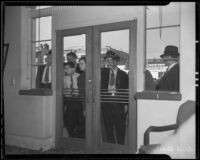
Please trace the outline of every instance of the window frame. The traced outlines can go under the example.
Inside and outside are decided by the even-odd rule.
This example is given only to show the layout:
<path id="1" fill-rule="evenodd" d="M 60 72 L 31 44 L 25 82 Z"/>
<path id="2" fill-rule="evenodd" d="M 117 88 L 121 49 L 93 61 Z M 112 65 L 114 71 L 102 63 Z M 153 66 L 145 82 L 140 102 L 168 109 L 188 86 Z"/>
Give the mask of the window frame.
<path id="1" fill-rule="evenodd" d="M 139 92 L 136 92 L 135 96 L 133 97 L 136 99 L 141 99 L 158 100 L 164 100 L 181 101 L 182 99 L 182 95 L 180 91 L 181 91 L 180 82 L 180 78 L 179 81 L 179 92 L 167 91 L 151 90 L 153 91 L 147 90 L 145 88 L 145 83 L 143 84 L 143 91 Z M 143 74 L 144 83 L 145 81 L 145 76 L 144 72 L 146 68 L 147 46 L 147 31 L 150 30 L 155 29 L 170 28 L 175 27 L 179 27 L 179 49 L 180 47 L 180 28 L 181 26 L 180 21 L 178 25 L 171 25 L 155 27 L 151 27 L 147 28 L 147 7 L 149 6 L 144 6 L 144 26 L 145 24 L 144 31 L 145 36 L 144 45 L 144 59 Z M 180 2 L 179 4 L 179 16 L 180 14 Z M 179 77 L 180 75 L 180 70 L 179 72 Z M 180 63 L 180 58 L 179 61 Z M 180 17 L 179 18 L 180 20 Z"/>
<path id="2" fill-rule="evenodd" d="M 33 64 L 34 52 L 34 50 L 33 43 L 42 42 L 47 42 L 47 41 L 51 43 L 51 47 L 52 45 L 52 24 L 52 14 L 45 15 L 39 16 L 41 15 L 35 16 L 31 16 L 32 12 L 39 12 L 47 9 L 49 8 L 46 8 L 42 9 L 33 9 L 29 10 L 29 22 L 30 22 L 28 31 L 29 31 L 28 35 L 30 35 L 28 42 L 27 42 L 29 47 L 27 49 L 27 54 L 28 52 L 27 59 L 29 63 L 27 63 L 27 68 L 31 68 L 28 71 L 29 78 L 28 78 L 30 82 L 29 85 L 28 89 L 20 89 L 19 91 L 19 95 L 28 95 L 45 96 L 50 96 L 53 94 L 52 89 L 52 85 L 50 89 L 42 88 L 36 88 L 36 79 L 35 66 L 39 66 L 40 65 Z M 44 17 L 51 17 L 51 23 L 50 21 L 51 27 L 51 39 L 40 40 L 36 41 L 36 20 L 37 18 L 41 18 Z M 51 77 L 52 75 L 52 66 L 51 68 Z M 51 49 L 52 51 L 52 48 Z M 52 80 L 52 77 L 51 78 Z"/>

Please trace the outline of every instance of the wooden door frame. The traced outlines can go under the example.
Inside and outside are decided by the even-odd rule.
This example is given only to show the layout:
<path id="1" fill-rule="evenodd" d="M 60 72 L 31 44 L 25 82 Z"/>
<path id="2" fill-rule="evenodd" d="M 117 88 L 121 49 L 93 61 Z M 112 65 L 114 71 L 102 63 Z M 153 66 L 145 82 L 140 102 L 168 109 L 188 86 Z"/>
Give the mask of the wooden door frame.
<path id="1" fill-rule="evenodd" d="M 93 66 L 95 69 L 94 73 L 93 71 L 94 79 L 94 85 L 93 89 L 94 97 L 93 103 L 94 109 L 94 127 L 93 125 L 94 131 L 96 148 L 102 150 L 106 149 L 109 150 L 109 149 L 113 150 L 118 150 L 122 153 L 136 153 L 137 149 L 137 108 L 136 101 L 134 98 L 134 96 L 136 92 L 136 82 L 137 76 L 136 72 L 137 70 L 136 57 L 137 47 L 136 49 L 137 43 L 137 20 L 136 19 L 129 21 L 125 21 L 113 23 L 105 24 L 94 26 L 93 39 L 93 45 L 94 61 Z M 100 135 L 101 131 L 100 126 L 100 97 L 99 93 L 100 89 L 100 82 L 99 84 L 100 76 L 100 61 L 99 61 L 101 53 L 100 33 L 103 32 L 114 31 L 118 30 L 122 30 L 125 29 L 129 29 L 129 54 L 130 52 L 129 59 L 129 110 L 128 114 L 129 118 L 128 142 L 130 142 L 126 145 L 120 145 L 104 143 L 101 144 L 99 141 L 100 139 Z M 97 62 L 94 60 L 98 60 L 99 63 L 95 63 Z"/>
<path id="2" fill-rule="evenodd" d="M 97 153 L 101 150 L 110 150 L 116 149 L 121 151 L 124 153 L 135 153 L 137 150 L 137 110 L 136 101 L 134 98 L 136 91 L 136 74 L 136 66 L 137 26 L 137 20 L 135 19 L 130 21 L 125 21 L 119 22 L 79 28 L 60 30 L 56 31 L 56 77 L 64 77 L 63 76 L 63 64 L 59 62 L 63 62 L 63 56 L 60 56 L 62 52 L 63 44 L 62 37 L 75 35 L 86 34 L 86 52 L 87 54 L 86 59 L 87 63 L 86 68 L 88 74 L 86 74 L 86 88 L 90 89 L 86 93 L 86 126 L 91 126 L 86 128 L 86 135 L 85 142 L 81 142 L 77 140 L 68 138 L 68 144 L 74 146 L 81 145 L 83 150 L 85 148 L 87 153 Z M 129 29 L 129 51 L 130 55 L 129 68 L 129 88 L 133 88 L 129 90 L 129 126 L 128 139 L 129 141 L 128 145 L 118 145 L 114 144 L 100 143 L 100 134 L 101 130 L 100 125 L 100 93 L 99 95 L 100 87 L 100 60 L 100 32 L 120 30 Z M 55 130 L 55 146 L 58 147 L 60 146 L 62 139 L 63 116 L 62 109 L 62 103 L 63 99 L 62 95 L 63 91 L 63 79 L 57 78 L 56 83 L 56 91 L 55 97 L 56 103 Z M 99 63 L 95 62 L 98 60 Z M 91 66 L 93 66 L 94 70 Z"/>
<path id="3" fill-rule="evenodd" d="M 56 31 L 56 77 L 63 77 L 63 63 L 59 63 L 64 61 L 63 60 L 63 54 L 61 54 L 63 51 L 63 37 L 79 35 L 84 34 L 86 34 L 86 54 L 87 52 L 86 60 L 88 65 L 86 65 L 87 74 L 86 75 L 86 86 L 89 90 L 85 92 L 86 98 L 87 96 L 86 105 L 86 126 L 92 126 L 92 108 L 91 104 L 92 98 L 92 81 L 88 81 L 93 79 L 92 78 L 92 67 L 91 69 L 92 61 L 92 28 L 90 27 L 84 27 L 80 28 L 68 29 L 60 30 Z M 91 137 L 92 137 L 92 128 L 90 127 L 86 127 L 86 136 L 84 140 L 80 139 L 68 138 L 62 138 L 63 120 L 63 109 L 62 111 L 63 103 L 62 105 L 63 99 L 63 95 L 62 97 L 63 89 L 63 79 L 61 78 L 57 78 L 56 83 L 56 106 L 55 127 L 55 144 L 56 148 L 62 147 L 61 146 L 64 140 L 65 141 L 66 147 L 79 147 L 87 152 L 91 153 L 93 149 L 92 144 L 93 141 Z"/>

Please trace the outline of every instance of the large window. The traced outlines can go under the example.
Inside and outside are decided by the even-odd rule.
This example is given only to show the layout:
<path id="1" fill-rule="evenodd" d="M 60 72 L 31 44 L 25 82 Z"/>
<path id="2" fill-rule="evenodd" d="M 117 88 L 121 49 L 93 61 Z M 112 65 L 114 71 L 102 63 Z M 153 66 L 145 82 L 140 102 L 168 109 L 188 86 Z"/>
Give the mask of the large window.
<path id="1" fill-rule="evenodd" d="M 180 3 L 173 2 L 165 6 L 146 6 L 146 55 L 145 72 L 144 70 L 145 78 L 145 90 L 151 90 L 166 91 L 179 92 L 179 55 L 178 57 L 180 46 Z M 176 66 L 176 69 L 172 68 Z M 174 73 L 171 73 L 173 69 Z"/>
<path id="2" fill-rule="evenodd" d="M 51 88 L 51 61 L 52 37 L 52 18 L 53 17 L 50 16 L 46 17 L 41 17 L 32 19 L 32 23 L 31 50 L 32 76 L 32 88 Z"/>

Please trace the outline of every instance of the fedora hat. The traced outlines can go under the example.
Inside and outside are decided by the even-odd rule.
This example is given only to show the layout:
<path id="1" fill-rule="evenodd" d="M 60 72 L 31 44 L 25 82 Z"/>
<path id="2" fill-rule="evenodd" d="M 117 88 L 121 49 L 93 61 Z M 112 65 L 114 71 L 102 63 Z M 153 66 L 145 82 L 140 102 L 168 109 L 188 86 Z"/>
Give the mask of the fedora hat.
<path id="1" fill-rule="evenodd" d="M 178 58 L 179 57 L 178 48 L 178 47 L 171 45 L 167 45 L 169 46 L 166 46 L 163 54 L 159 56 L 162 58 L 165 56 L 171 56 L 173 58 Z"/>
<path id="2" fill-rule="evenodd" d="M 120 61 L 120 56 L 116 53 L 110 50 L 108 50 L 105 55 L 104 58 L 105 59 L 109 57 L 111 57 L 111 58 L 116 60 L 119 61 Z"/>

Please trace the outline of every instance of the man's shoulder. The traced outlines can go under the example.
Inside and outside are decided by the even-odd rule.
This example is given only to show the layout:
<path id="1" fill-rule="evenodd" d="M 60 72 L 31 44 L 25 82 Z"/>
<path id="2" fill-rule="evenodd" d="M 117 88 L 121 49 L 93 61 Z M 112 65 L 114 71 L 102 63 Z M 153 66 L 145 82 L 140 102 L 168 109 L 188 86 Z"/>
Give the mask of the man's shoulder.
<path id="1" fill-rule="evenodd" d="M 118 73 L 125 76 L 128 76 L 126 72 L 118 68 Z"/>
<path id="2" fill-rule="evenodd" d="M 174 65 L 169 71 L 169 72 L 172 71 L 170 72 L 175 72 L 179 71 L 179 64 L 178 63 Z"/>

